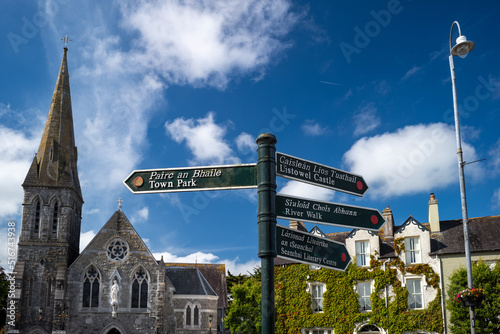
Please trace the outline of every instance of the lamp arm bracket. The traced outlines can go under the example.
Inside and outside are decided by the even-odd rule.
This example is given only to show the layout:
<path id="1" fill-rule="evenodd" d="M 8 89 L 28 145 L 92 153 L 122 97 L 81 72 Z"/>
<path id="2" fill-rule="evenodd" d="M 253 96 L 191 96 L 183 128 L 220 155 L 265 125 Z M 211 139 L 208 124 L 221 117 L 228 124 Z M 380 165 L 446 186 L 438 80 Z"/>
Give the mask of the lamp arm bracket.
<path id="1" fill-rule="evenodd" d="M 482 158 L 484 159 L 476 160 L 471 162 L 467 162 L 465 160 L 462 164 L 463 166 L 479 162 L 487 160 L 486 158 Z"/>

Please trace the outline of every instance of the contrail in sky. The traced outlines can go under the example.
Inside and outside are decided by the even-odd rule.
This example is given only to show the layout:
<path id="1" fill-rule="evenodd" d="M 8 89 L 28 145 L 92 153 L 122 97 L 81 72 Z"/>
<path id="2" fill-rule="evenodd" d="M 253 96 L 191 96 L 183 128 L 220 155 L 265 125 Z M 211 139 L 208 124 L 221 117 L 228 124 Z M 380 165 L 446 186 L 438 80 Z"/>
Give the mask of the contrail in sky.
<path id="1" fill-rule="evenodd" d="M 343 86 L 341 84 L 335 83 L 324 81 L 319 81 L 322 83 L 332 85 Z"/>

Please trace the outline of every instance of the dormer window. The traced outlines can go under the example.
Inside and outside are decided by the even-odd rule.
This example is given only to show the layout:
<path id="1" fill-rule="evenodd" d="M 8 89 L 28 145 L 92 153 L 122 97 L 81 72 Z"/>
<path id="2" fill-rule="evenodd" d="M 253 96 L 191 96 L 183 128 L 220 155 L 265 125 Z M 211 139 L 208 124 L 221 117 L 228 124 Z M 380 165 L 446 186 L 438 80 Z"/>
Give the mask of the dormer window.
<path id="1" fill-rule="evenodd" d="M 368 266 L 370 262 L 370 245 L 368 240 L 364 240 L 366 241 L 356 241 L 355 246 L 356 244 L 356 258 L 357 266 Z"/>
<path id="2" fill-rule="evenodd" d="M 406 264 L 408 264 L 421 263 L 421 259 L 420 242 L 418 237 L 408 237 L 410 238 L 405 238 L 405 244 Z"/>

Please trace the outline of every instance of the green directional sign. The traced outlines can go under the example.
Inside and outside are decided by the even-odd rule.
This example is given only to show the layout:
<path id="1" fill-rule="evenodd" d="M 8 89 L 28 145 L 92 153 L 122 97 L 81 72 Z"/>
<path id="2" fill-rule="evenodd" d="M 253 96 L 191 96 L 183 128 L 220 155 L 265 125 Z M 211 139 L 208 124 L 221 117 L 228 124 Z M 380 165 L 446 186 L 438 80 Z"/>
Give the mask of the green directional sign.
<path id="1" fill-rule="evenodd" d="M 164 169 L 134 170 L 123 182 L 134 194 L 143 193 L 180 192 L 191 191 L 214 190 L 251 188 L 257 188 L 257 171 L 256 164 L 242 164 L 238 165 L 213 166 L 205 167 L 193 167 Z"/>
<path id="2" fill-rule="evenodd" d="M 276 214 L 278 218 L 298 220 L 327 225 L 331 225 L 377 231 L 382 227 L 385 221 L 379 211 L 375 209 L 366 208 L 335 203 L 318 201 L 296 197 L 276 194 Z"/>
<path id="3" fill-rule="evenodd" d="M 329 239 L 311 235 L 311 234 L 287 228 L 277 225 L 276 228 L 277 256 L 286 259 L 336 270 L 344 271 L 350 263 L 351 259 L 344 244 L 333 241 Z"/>
<path id="4" fill-rule="evenodd" d="M 362 176 L 350 173 L 337 169 L 281 153 L 276 152 L 276 174 L 279 176 L 306 183 L 359 196 L 363 196 L 368 189 L 368 187 Z"/>

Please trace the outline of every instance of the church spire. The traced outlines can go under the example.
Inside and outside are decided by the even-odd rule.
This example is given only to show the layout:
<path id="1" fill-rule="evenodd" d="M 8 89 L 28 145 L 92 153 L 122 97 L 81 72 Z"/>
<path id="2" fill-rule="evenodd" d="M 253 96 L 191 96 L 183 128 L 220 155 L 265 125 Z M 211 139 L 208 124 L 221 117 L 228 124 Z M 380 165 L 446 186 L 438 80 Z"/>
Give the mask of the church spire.
<path id="1" fill-rule="evenodd" d="M 77 169 L 77 150 L 75 144 L 71 100 L 68 68 L 67 61 L 67 48 L 65 45 L 63 57 L 44 130 L 38 151 L 33 161 L 24 183 L 23 186 L 35 186 L 73 188 L 81 199 L 82 198 Z"/>

